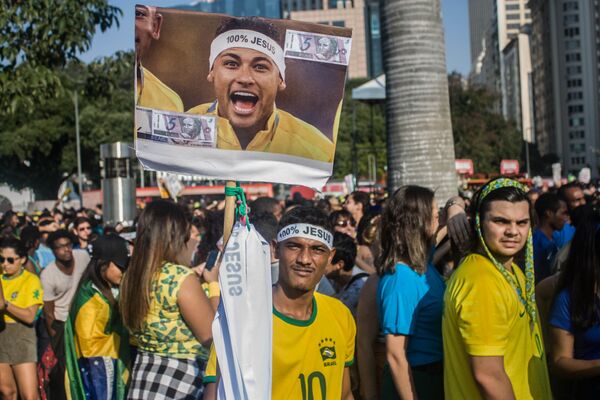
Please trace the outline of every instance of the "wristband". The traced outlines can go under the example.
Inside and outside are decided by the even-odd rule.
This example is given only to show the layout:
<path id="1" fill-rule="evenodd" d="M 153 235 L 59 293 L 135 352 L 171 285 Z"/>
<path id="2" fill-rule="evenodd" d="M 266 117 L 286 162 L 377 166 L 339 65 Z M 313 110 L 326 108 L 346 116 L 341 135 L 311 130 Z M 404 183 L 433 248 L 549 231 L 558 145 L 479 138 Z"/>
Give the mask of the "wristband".
<path id="1" fill-rule="evenodd" d="M 451 200 L 446 204 L 445 209 L 447 210 L 452 206 L 457 205 L 462 209 L 464 210 L 464 204 L 457 200 Z"/>
<path id="2" fill-rule="evenodd" d="M 220 296 L 220 287 L 218 282 L 210 282 L 208 285 L 208 289 L 209 295 L 208 293 L 208 298 L 211 298 Z"/>

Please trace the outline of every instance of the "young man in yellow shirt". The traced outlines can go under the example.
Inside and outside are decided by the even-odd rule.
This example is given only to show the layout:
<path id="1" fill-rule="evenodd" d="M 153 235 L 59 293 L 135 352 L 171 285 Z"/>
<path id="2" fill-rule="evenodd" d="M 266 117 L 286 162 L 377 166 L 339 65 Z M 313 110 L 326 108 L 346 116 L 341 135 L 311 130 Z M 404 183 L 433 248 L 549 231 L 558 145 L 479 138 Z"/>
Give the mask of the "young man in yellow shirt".
<path id="1" fill-rule="evenodd" d="M 476 250 L 465 258 L 450 279 L 445 294 L 442 326 L 444 353 L 444 377 L 445 395 L 449 399 L 552 399 L 539 320 L 534 295 L 533 249 L 531 235 L 531 208 L 526 195 L 527 189 L 517 182 L 506 178 L 500 178 L 490 182 L 479 191 L 475 197 L 473 221 L 478 239 Z M 514 257 L 525 247 L 525 275 L 514 262 Z"/>
<path id="2" fill-rule="evenodd" d="M 314 207 L 297 207 L 283 216 L 278 227 L 276 249 L 279 260 L 279 280 L 273 287 L 273 330 L 272 399 L 282 400 L 293 399 L 304 400 L 353 399 L 350 384 L 349 366 L 353 363 L 356 330 L 354 320 L 350 312 L 340 301 L 314 291 L 334 255 L 332 228 L 326 214 Z M 216 355 L 213 349 L 209 360 L 204 379 L 206 386 L 204 395 L 207 400 L 216 399 L 216 384 L 217 380 Z"/>
<path id="3" fill-rule="evenodd" d="M 208 81 L 213 84 L 217 101 L 199 105 L 187 111 L 188 113 L 218 116 L 217 127 L 218 134 L 217 147 L 221 149 L 258 151 L 291 155 L 331 163 L 334 155 L 334 143 L 316 128 L 287 112 L 276 108 L 275 101 L 278 93 L 286 88 L 285 75 L 285 61 L 282 48 L 279 43 L 281 34 L 272 24 L 261 18 L 227 18 L 217 29 L 215 38 L 211 44 Z"/>
<path id="4" fill-rule="evenodd" d="M 149 108 L 179 112 L 183 112 L 183 104 L 178 94 L 165 84 L 147 69 L 142 66 L 143 57 L 150 47 L 153 41 L 159 39 L 163 20 L 163 16 L 157 12 L 156 7 L 152 7 L 139 4 L 135 6 L 135 39 L 136 61 L 136 105 Z"/>

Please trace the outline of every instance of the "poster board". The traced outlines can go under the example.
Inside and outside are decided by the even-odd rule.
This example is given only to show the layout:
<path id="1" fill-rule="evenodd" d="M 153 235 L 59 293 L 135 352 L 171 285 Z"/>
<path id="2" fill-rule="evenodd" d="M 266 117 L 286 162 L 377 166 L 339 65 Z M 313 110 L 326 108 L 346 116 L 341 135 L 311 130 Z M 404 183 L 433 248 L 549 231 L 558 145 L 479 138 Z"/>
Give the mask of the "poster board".
<path id="1" fill-rule="evenodd" d="M 351 29 L 287 20 L 272 20 L 254 17 L 238 18 L 222 15 L 136 5 L 136 80 L 135 141 L 137 157 L 146 169 L 228 180 L 275 182 L 321 188 L 332 173 L 347 68 L 352 44 Z"/>

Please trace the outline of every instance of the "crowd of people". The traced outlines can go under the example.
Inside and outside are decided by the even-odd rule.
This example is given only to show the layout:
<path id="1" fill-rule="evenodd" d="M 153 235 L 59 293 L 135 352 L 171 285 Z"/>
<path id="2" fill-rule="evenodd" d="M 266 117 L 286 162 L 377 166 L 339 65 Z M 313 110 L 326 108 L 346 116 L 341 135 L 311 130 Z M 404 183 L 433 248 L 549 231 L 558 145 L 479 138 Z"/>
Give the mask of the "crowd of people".
<path id="1" fill-rule="evenodd" d="M 297 197 L 284 201 L 262 196 L 249 203 L 249 221 L 270 246 L 273 305 L 272 399 L 600 399 L 600 207 L 593 187 L 573 182 L 551 190 L 532 189 L 503 176 L 487 183 L 471 196 L 457 196 L 439 205 L 432 190 L 418 186 L 404 186 L 384 197 L 356 191 L 341 199 L 333 197 L 313 201 Z M 33 215 L 6 212 L 2 217 L 0 248 L 1 281 L 0 294 L 0 399 L 216 399 L 220 373 L 212 339 L 212 323 L 220 300 L 219 263 L 223 250 L 224 214 L 222 204 L 210 209 L 197 204 L 160 200 L 147 203 L 132 226 L 102 224 L 101 210 L 52 210 Z M 307 226 L 312 234 L 300 235 L 298 227 Z"/>

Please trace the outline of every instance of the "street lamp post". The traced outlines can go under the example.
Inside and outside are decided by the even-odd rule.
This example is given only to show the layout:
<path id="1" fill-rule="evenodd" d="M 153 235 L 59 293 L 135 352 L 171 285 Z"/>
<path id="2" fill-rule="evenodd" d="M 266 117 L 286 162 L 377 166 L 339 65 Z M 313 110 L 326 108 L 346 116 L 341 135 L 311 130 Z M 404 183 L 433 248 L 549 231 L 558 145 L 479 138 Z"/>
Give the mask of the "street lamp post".
<path id="1" fill-rule="evenodd" d="M 77 177 L 78 187 L 80 199 L 80 206 L 82 209 L 84 205 L 83 200 L 82 170 L 81 161 L 80 135 L 79 124 L 78 99 L 78 95 L 75 89 L 73 98 L 75 113 L 75 120 L 76 140 L 77 162 Z"/>
<path id="2" fill-rule="evenodd" d="M 531 177 L 530 166 L 529 147 L 529 143 L 526 139 L 525 142 L 525 148 L 526 164 L 527 178 Z"/>

